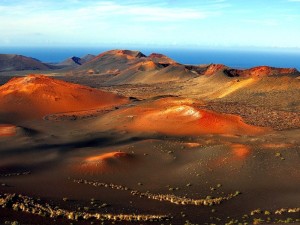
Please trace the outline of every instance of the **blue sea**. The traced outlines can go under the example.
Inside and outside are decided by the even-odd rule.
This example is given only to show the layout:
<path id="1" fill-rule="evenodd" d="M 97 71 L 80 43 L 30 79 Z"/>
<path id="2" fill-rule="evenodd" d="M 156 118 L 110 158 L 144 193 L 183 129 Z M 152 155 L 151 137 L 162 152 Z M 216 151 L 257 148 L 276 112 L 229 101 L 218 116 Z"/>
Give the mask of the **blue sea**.
<path id="1" fill-rule="evenodd" d="M 235 68 L 248 68 L 261 65 L 265 65 L 277 67 L 294 67 L 300 70 L 300 50 L 286 51 L 276 50 L 254 50 L 250 49 L 246 50 L 222 49 L 195 49 L 153 48 L 138 48 L 140 49 L 135 49 L 140 51 L 147 55 L 148 55 L 154 52 L 164 54 L 180 63 L 197 65 L 198 64 L 203 64 L 216 63 L 223 64 Z M 0 54 L 18 54 L 32 57 L 44 62 L 51 63 L 55 63 L 60 62 L 70 57 L 75 56 L 81 57 L 87 54 L 92 54 L 97 55 L 105 51 L 113 49 L 113 48 L 96 47 L 96 48 L 89 47 L 81 48 L 33 48 L 15 47 L 11 48 L 5 47 L 6 48 L 0 47 Z"/>

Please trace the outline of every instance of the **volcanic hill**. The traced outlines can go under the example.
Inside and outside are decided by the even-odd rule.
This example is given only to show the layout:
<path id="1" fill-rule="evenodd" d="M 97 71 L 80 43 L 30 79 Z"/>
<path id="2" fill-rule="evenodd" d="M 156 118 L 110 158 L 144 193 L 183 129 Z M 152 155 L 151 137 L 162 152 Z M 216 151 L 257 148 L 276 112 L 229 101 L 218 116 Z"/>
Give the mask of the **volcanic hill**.
<path id="1" fill-rule="evenodd" d="M 96 109 L 101 109 L 115 106 L 127 103 L 128 99 L 121 96 L 84 86 L 70 83 L 41 75 L 29 75 L 29 76 L 18 78 L 14 78 L 4 85 L 0 86 L 0 121 L 10 122 L 15 120 L 19 120 L 39 118 L 49 114 Z"/>
<path id="2" fill-rule="evenodd" d="M 75 56 L 69 58 L 58 64 L 56 65 L 63 66 L 71 66 L 69 67 L 79 66 L 84 64 L 96 57 L 95 55 L 88 54 L 83 57 L 79 57 Z"/>
<path id="3" fill-rule="evenodd" d="M 182 65 L 167 57 L 161 54 L 154 53 L 148 56 L 148 57 L 139 51 L 121 50 L 113 50 L 102 53 L 84 65 L 77 68 L 77 71 L 85 73 L 100 75 L 107 74 L 112 75 L 106 82 L 107 85 L 133 84 L 142 83 L 157 83 L 191 79 L 197 75 L 183 65 Z"/>
<path id="4" fill-rule="evenodd" d="M 264 133 L 268 131 L 268 129 L 252 126 L 247 124 L 238 116 L 226 114 L 222 114 L 208 110 L 198 108 L 204 103 L 191 99 L 177 98 L 169 97 L 139 104 L 139 105 L 128 108 L 121 109 L 105 116 L 105 121 L 112 121 L 108 123 L 115 129 L 125 130 L 130 132 L 155 133 L 179 136 L 193 136 L 209 134 L 244 135 L 255 135 Z M 99 123 L 103 127 L 102 118 Z"/>
<path id="5" fill-rule="evenodd" d="M 222 81 L 222 76 L 225 77 L 257 78 L 280 75 L 296 76 L 300 74 L 296 69 L 284 68 L 277 68 L 265 66 L 261 66 L 248 69 L 233 69 L 221 64 L 197 65 L 186 65 L 178 63 L 172 59 L 164 55 L 156 53 L 153 53 L 148 56 L 138 51 L 124 50 L 112 50 L 100 54 L 88 62 L 81 66 L 77 67 L 76 72 L 82 75 L 90 74 L 91 75 L 104 75 L 108 76 L 104 83 L 106 85 L 141 84 L 166 83 L 166 82 L 183 81 L 191 80 L 203 76 L 218 76 Z"/>
<path id="6" fill-rule="evenodd" d="M 15 71 L 34 70 L 47 70 L 55 68 L 53 67 L 55 66 L 48 65 L 36 59 L 20 55 L 12 54 L 0 54 L 0 72 L 7 71 Z"/>

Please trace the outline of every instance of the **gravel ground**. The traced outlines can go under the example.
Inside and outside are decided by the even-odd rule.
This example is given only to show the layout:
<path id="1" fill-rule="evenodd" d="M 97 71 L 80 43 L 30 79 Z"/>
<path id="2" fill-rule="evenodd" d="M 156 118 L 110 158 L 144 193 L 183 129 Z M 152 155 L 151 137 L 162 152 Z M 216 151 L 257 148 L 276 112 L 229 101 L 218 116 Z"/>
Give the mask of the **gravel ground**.
<path id="1" fill-rule="evenodd" d="M 223 103 L 215 102 L 209 102 L 204 108 L 215 111 L 223 113 L 235 114 L 242 117 L 246 123 L 251 124 L 257 126 L 270 127 L 276 130 L 280 130 L 293 129 L 300 128 L 300 112 L 293 112 L 274 110 L 270 109 L 266 107 L 250 106 L 236 102 L 221 102 Z"/>

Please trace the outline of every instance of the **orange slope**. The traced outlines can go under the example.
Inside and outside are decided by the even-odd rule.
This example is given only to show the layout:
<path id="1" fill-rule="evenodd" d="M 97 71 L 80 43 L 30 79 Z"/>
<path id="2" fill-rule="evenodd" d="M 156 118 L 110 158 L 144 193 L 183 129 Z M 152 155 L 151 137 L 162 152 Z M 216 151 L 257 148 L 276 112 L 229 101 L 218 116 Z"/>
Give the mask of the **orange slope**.
<path id="1" fill-rule="evenodd" d="M 74 171 L 76 174 L 95 175 L 105 173 L 112 173 L 127 168 L 128 165 L 130 165 L 131 160 L 131 155 L 124 152 L 110 152 L 108 153 L 104 153 L 99 155 L 87 157 L 77 164 L 72 166 Z"/>
<path id="2" fill-rule="evenodd" d="M 0 87 L 0 118 L 5 121 L 14 120 L 18 120 L 40 118 L 48 114 L 77 111 L 99 108 L 105 108 L 127 103 L 129 99 L 117 95 L 88 87 L 70 83 L 58 80 L 41 75 L 29 75 L 25 77 L 15 78 Z"/>
<path id="3" fill-rule="evenodd" d="M 197 102 L 193 105 L 190 100 L 186 99 L 187 100 L 181 99 L 182 100 L 168 98 L 167 100 L 163 99 L 118 111 L 116 116 L 114 117 L 127 118 L 118 128 L 119 129 L 136 132 L 152 132 L 173 135 L 192 135 L 215 134 L 238 135 L 254 135 L 261 134 L 269 130 L 268 129 L 252 126 L 247 124 L 238 116 L 227 114 L 222 114 L 211 111 L 197 108 Z"/>
<path id="4" fill-rule="evenodd" d="M 0 137 L 7 136 L 15 136 L 16 134 L 16 126 L 7 124 L 0 124 Z"/>

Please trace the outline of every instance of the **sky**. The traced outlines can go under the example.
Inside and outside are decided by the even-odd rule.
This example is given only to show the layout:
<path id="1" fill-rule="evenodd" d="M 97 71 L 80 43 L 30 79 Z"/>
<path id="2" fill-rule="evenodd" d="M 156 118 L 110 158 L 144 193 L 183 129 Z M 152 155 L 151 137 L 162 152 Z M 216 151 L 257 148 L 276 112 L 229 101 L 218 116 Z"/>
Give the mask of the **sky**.
<path id="1" fill-rule="evenodd" d="M 142 46 L 199 48 L 203 47 L 214 48 L 224 47 L 235 48 L 281 48 L 300 49 L 300 0 L 177 0 L 0 0 L 0 47 L 13 47 L 20 46 L 27 47 L 36 46 L 40 47 L 51 46 L 77 47 L 118 45 L 123 46 Z"/>

